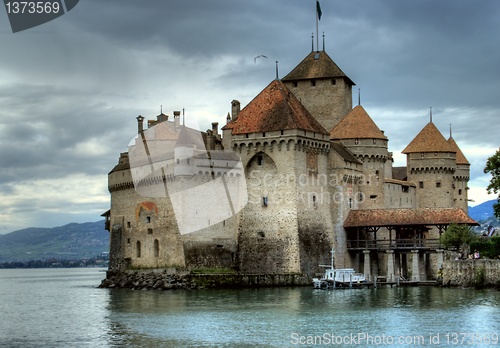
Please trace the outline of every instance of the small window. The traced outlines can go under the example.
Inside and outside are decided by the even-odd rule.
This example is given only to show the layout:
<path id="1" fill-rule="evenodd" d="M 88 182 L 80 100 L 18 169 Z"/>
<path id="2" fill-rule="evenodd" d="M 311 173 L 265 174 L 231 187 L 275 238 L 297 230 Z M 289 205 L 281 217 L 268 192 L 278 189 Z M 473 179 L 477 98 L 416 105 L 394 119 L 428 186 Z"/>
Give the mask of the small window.
<path id="1" fill-rule="evenodd" d="M 263 155 L 262 157 L 261 155 L 257 157 L 257 163 L 259 166 L 263 165 Z"/>
<path id="2" fill-rule="evenodd" d="M 349 208 L 352 208 L 352 198 L 349 198 Z"/>
<path id="3" fill-rule="evenodd" d="M 130 244 L 130 238 L 127 238 L 127 244 Z"/>
<path id="4" fill-rule="evenodd" d="M 246 132 L 245 137 L 248 138 L 249 136 L 248 132 L 247 134 Z"/>
<path id="5" fill-rule="evenodd" d="M 180 159 L 177 159 L 176 162 L 178 165 L 180 163 Z"/>
<path id="6" fill-rule="evenodd" d="M 459 189 L 458 192 L 459 195 L 462 195 L 462 189 Z"/>
<path id="7" fill-rule="evenodd" d="M 332 85 L 336 85 L 336 79 L 332 79 L 331 82 Z"/>
<path id="8" fill-rule="evenodd" d="M 148 228 L 147 232 L 148 230 L 148 234 L 153 234 L 153 229 L 152 228 Z"/>
<path id="9" fill-rule="evenodd" d="M 264 238 L 265 237 L 265 233 L 262 231 L 258 231 L 257 234 L 259 237 Z"/>
<path id="10" fill-rule="evenodd" d="M 369 195 L 370 199 L 376 199 L 377 197 L 377 195 L 370 195 L 370 197 Z"/>
<path id="11" fill-rule="evenodd" d="M 266 133 L 264 131 L 262 134 L 262 137 L 265 137 L 266 135 Z"/>
<path id="12" fill-rule="evenodd" d="M 155 257 L 159 257 L 159 241 L 156 239 L 155 238 L 154 245 L 154 255 Z"/>
<path id="13" fill-rule="evenodd" d="M 281 131 L 281 135 L 284 135 L 284 131 L 282 129 Z"/>
<path id="14" fill-rule="evenodd" d="M 262 197 L 262 203 L 263 207 L 267 207 L 268 205 L 268 197 Z"/>
<path id="15" fill-rule="evenodd" d="M 424 153 L 422 151 L 421 153 L 421 157 L 424 157 Z"/>
<path id="16" fill-rule="evenodd" d="M 359 139 L 357 138 L 354 139 L 354 144 L 357 145 L 359 144 Z"/>
<path id="17" fill-rule="evenodd" d="M 129 222 L 127 222 L 127 228 L 131 228 L 131 223 Z"/>
<path id="18" fill-rule="evenodd" d="M 422 188 L 420 189 L 424 188 L 424 183 L 425 182 L 421 181 L 419 183 L 419 188 Z"/>
<path id="19" fill-rule="evenodd" d="M 296 81 L 293 82 L 293 87 L 297 87 L 298 86 L 298 82 Z"/>
<path id="20" fill-rule="evenodd" d="M 316 86 L 316 81 L 315 80 L 311 80 L 311 86 L 314 86 L 312 87 Z"/>
<path id="21" fill-rule="evenodd" d="M 441 187 L 441 182 L 436 182 L 436 187 L 439 188 Z"/>
<path id="22" fill-rule="evenodd" d="M 376 139 L 373 139 L 373 144 L 376 144 Z"/>
<path id="23" fill-rule="evenodd" d="M 146 223 L 151 223 L 151 218 L 152 217 L 148 216 L 146 218 Z"/>
<path id="24" fill-rule="evenodd" d="M 141 257 L 141 245 L 140 241 L 137 241 L 136 246 L 136 257 L 139 258 Z"/>

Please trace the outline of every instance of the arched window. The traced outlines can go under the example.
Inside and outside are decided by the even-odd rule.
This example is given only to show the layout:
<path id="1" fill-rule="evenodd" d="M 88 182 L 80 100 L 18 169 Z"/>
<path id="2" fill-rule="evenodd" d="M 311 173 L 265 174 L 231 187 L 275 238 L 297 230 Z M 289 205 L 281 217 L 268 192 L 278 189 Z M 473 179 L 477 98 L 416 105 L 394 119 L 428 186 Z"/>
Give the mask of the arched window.
<path id="1" fill-rule="evenodd" d="M 159 243 L 158 239 L 155 239 L 154 242 L 154 255 L 155 257 L 159 257 Z"/>
<path id="2" fill-rule="evenodd" d="M 137 241 L 136 246 L 136 257 L 139 258 L 141 257 L 141 245 L 140 241 Z"/>

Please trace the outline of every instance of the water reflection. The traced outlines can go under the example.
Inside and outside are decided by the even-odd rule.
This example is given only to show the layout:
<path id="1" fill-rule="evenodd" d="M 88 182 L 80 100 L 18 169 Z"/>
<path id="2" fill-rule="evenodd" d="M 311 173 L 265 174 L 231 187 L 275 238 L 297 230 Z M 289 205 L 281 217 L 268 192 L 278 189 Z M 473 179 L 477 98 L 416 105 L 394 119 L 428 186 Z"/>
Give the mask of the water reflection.
<path id="1" fill-rule="evenodd" d="M 127 337 L 126 343 L 139 345 L 145 342 L 150 345 L 170 344 L 179 347 L 197 346 L 202 347 L 229 346 L 233 347 L 266 346 L 294 346 L 291 341 L 292 334 L 305 335 L 322 335 L 326 333 L 345 335 L 361 332 L 390 335 L 421 335 L 428 338 L 431 333 L 460 332 L 474 332 L 483 333 L 500 332 L 500 297 L 498 291 L 487 290 L 483 291 L 458 289 L 446 289 L 430 287 L 402 288 L 352 289 L 330 291 L 301 288 L 246 289 L 240 290 L 154 291 L 111 290 L 109 297 L 109 318 L 115 332 L 113 336 Z"/>

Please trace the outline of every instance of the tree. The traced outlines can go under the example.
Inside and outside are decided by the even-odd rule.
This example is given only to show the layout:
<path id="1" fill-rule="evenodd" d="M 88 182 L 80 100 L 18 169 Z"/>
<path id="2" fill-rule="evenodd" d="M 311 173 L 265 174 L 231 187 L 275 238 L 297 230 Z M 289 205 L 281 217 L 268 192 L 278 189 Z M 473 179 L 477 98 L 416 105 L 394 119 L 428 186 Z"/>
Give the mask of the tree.
<path id="1" fill-rule="evenodd" d="M 441 237 L 441 242 L 444 247 L 453 247 L 458 250 L 462 247 L 462 252 L 466 252 L 465 247 L 474 241 L 479 237 L 470 229 L 468 225 L 462 224 L 450 224 Z"/>
<path id="2" fill-rule="evenodd" d="M 488 195 L 492 192 L 496 194 L 500 192 L 500 149 L 493 155 L 487 159 L 486 165 L 484 169 L 484 173 L 491 173 L 492 177 L 487 188 Z M 497 203 L 493 207 L 495 216 L 500 219 L 500 193 L 497 199 Z"/>

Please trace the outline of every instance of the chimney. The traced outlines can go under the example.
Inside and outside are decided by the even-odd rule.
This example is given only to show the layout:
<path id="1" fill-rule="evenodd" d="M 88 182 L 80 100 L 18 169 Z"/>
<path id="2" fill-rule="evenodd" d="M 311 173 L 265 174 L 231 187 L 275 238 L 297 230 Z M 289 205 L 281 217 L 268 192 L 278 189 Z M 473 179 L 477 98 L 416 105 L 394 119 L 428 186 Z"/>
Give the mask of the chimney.
<path id="1" fill-rule="evenodd" d="M 232 108 L 232 118 L 233 122 L 237 118 L 240 111 L 240 102 L 238 100 L 234 100 L 231 102 Z"/>
<path id="2" fill-rule="evenodd" d="M 136 118 L 138 122 L 138 134 L 141 134 L 142 133 L 144 129 L 143 130 L 143 125 L 144 117 L 140 115 Z"/>
<path id="3" fill-rule="evenodd" d="M 212 125 L 212 131 L 214 135 L 217 135 L 218 133 L 218 122 L 213 122 Z"/>
<path id="4" fill-rule="evenodd" d="M 180 125 L 180 113 L 182 112 L 178 111 L 175 111 L 173 112 L 174 116 L 174 122 L 176 127 L 179 127 Z"/>

